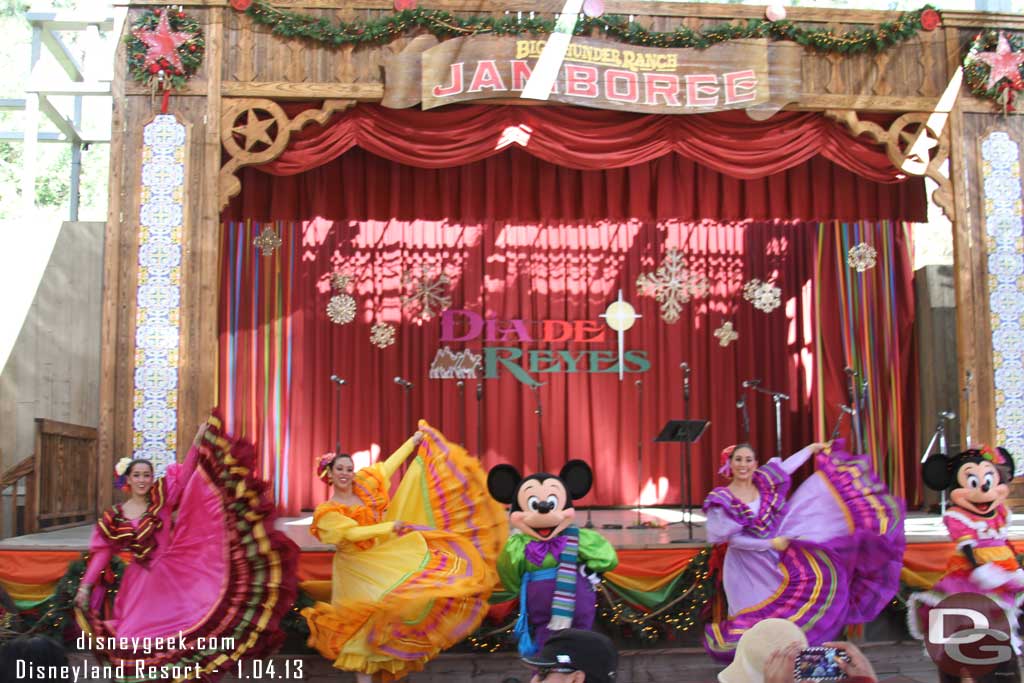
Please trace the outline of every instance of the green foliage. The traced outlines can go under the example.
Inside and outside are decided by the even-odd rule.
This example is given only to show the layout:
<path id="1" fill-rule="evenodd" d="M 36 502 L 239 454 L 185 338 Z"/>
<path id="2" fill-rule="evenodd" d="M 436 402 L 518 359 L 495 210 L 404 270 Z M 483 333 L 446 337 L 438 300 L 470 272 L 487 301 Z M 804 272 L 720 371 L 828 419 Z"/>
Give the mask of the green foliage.
<path id="1" fill-rule="evenodd" d="M 1024 35 L 994 30 L 986 30 L 977 34 L 964 60 L 964 80 L 974 95 L 999 102 L 1007 112 L 1014 111 L 1014 102 L 1017 93 L 1024 89 L 1024 64 L 1018 66 L 1017 78 L 1012 80 L 1002 76 L 990 89 L 988 85 L 991 68 L 988 64 L 977 59 L 978 52 L 996 52 L 1001 32 L 1006 38 L 1012 52 L 1021 52 L 1024 48 Z"/>
<path id="2" fill-rule="evenodd" d="M 205 49 L 205 43 L 201 28 L 198 22 L 184 12 L 172 9 L 168 9 L 170 31 L 191 34 L 190 38 L 177 47 L 176 51 L 183 67 L 177 68 L 162 58 L 158 64 L 146 65 L 147 46 L 134 33 L 137 29 L 155 30 L 160 22 L 162 10 L 158 8 L 144 13 L 132 27 L 132 31 L 125 36 L 129 71 L 135 80 L 148 84 L 154 79 L 161 70 L 169 77 L 172 88 L 181 89 L 200 67 Z"/>
<path id="3" fill-rule="evenodd" d="M 853 54 L 871 51 L 879 52 L 912 38 L 921 30 L 921 15 L 932 7 L 926 6 L 918 10 L 904 13 L 893 22 L 885 22 L 874 28 L 855 29 L 839 34 L 824 28 L 802 28 L 786 20 L 774 22 L 761 19 L 752 19 L 695 30 L 681 24 L 675 30 L 664 32 L 651 31 L 639 23 L 620 16 L 585 17 L 576 23 L 575 34 L 584 36 L 594 30 L 602 31 L 609 37 L 628 44 L 662 48 L 706 48 L 725 41 L 744 38 L 762 38 L 793 41 L 815 51 Z M 264 0 L 255 0 L 246 11 L 256 23 L 270 27 L 274 34 L 288 38 L 297 38 L 332 46 L 351 44 L 386 44 L 415 29 L 423 29 L 440 39 L 479 34 L 510 35 L 544 35 L 553 32 L 555 20 L 509 14 L 501 17 L 460 17 L 444 11 L 419 8 L 398 12 L 375 20 L 333 23 L 322 18 L 275 8 Z"/>

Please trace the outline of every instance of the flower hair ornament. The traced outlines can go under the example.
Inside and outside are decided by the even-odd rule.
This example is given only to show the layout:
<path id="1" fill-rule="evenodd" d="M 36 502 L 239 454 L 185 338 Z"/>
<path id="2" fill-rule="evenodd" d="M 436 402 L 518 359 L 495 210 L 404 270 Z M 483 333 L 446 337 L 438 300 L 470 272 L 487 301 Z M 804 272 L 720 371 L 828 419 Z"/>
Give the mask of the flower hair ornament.
<path id="1" fill-rule="evenodd" d="M 981 445 L 977 450 L 982 458 L 996 465 L 1007 465 L 1007 459 L 1000 450 L 995 449 L 988 445 Z"/>
<path id="2" fill-rule="evenodd" d="M 317 476 L 325 483 L 330 484 L 331 480 L 330 470 L 337 453 L 331 451 L 321 455 L 317 462 L 316 471 Z"/>
<path id="3" fill-rule="evenodd" d="M 737 445 L 732 445 L 722 450 L 720 457 L 720 466 L 718 470 L 718 474 L 729 479 L 731 476 L 731 470 L 729 461 L 734 451 L 737 447 Z"/>
<path id="4" fill-rule="evenodd" d="M 114 465 L 115 475 L 114 486 L 122 490 L 128 490 L 126 475 L 133 461 L 133 458 L 123 457 Z"/>

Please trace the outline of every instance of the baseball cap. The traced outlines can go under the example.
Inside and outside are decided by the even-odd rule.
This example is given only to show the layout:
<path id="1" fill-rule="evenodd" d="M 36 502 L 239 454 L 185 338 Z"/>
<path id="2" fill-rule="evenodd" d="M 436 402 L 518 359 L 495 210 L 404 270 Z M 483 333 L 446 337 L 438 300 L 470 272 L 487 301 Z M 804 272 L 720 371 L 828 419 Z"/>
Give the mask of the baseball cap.
<path id="1" fill-rule="evenodd" d="M 574 629 L 567 629 L 556 633 L 550 637 L 538 653 L 521 658 L 526 664 L 539 668 L 549 668 L 582 671 L 586 676 L 586 683 L 612 683 L 615 679 L 618 662 L 618 654 L 612 642 L 604 635 L 590 631 Z"/>
<path id="2" fill-rule="evenodd" d="M 764 679 L 764 667 L 768 659 L 773 652 L 794 643 L 798 644 L 801 648 L 806 648 L 808 643 L 805 633 L 793 622 L 783 619 L 772 618 L 762 620 L 743 633 L 737 645 L 734 661 L 717 675 L 720 683 L 762 683 Z"/>

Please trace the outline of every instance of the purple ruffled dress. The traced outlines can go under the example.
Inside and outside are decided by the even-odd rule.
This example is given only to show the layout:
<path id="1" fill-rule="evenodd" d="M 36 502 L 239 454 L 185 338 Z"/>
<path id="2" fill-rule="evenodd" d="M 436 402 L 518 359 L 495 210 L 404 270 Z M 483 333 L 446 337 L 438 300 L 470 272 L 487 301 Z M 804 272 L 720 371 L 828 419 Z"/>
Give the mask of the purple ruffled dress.
<path id="1" fill-rule="evenodd" d="M 724 487 L 715 488 L 705 501 L 708 541 L 728 544 L 722 573 L 729 615 L 724 621 L 706 625 L 704 644 L 709 654 L 721 661 L 732 661 L 738 639 L 749 628 L 766 617 L 790 619 L 804 630 L 812 646 L 836 637 L 845 625 L 872 621 L 897 592 L 905 545 L 903 525 L 905 508 L 876 477 L 867 456 L 852 456 L 838 440 L 830 453 L 820 453 L 816 458 L 817 471 L 786 500 L 792 474 L 812 455 L 809 447 L 783 461 L 775 458 L 756 470 L 753 479 L 759 498 L 746 504 Z M 780 554 L 771 547 L 771 539 L 782 536 L 792 540 L 788 549 Z"/>

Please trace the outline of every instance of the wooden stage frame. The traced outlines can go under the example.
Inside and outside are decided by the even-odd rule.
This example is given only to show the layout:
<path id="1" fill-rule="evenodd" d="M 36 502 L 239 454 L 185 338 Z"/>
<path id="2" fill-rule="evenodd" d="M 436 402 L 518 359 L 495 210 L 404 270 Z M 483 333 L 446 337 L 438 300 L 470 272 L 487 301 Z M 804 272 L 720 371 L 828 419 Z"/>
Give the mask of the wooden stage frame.
<path id="1" fill-rule="evenodd" d="M 186 179 L 188 202 L 183 223 L 177 427 L 178 458 L 216 397 L 220 211 L 240 187 L 234 172 L 243 166 L 269 162 L 284 150 L 290 133 L 359 102 L 379 102 L 383 93 L 381 60 L 403 48 L 412 38 L 404 37 L 384 46 L 329 48 L 275 36 L 224 0 L 177 0 L 203 27 L 208 45 L 203 66 L 185 90 L 172 94 L 170 108 L 189 129 L 191 176 Z M 970 431 L 976 440 L 989 441 L 996 435 L 993 355 L 978 137 L 996 129 L 1024 148 L 1024 116 L 998 114 L 993 103 L 973 98 L 964 87 L 950 112 L 936 110 L 975 33 L 982 27 L 1024 31 L 1024 16 L 943 11 L 943 25 L 878 54 L 844 55 L 802 52 L 800 99 L 785 108 L 821 112 L 883 146 L 899 168 L 922 136 L 930 139 L 931 149 L 907 169 L 936 181 L 935 201 L 953 222 L 959 368 L 972 370 L 975 379 L 968 407 L 961 398 L 960 415 L 970 415 Z M 143 126 L 152 119 L 160 104 L 149 89 L 129 79 L 122 39 L 115 63 L 109 204 L 105 249 L 97 512 L 113 502 L 111 470 L 115 459 L 132 452 L 139 196 Z M 692 28 L 728 21 L 763 17 L 764 6 L 752 6 L 606 0 L 606 13 L 632 16 L 659 31 L 683 23 Z M 392 0 L 276 0 L 277 7 L 339 19 L 373 18 L 392 11 Z M 423 0 L 422 5 L 466 16 L 528 12 L 553 15 L 561 9 L 561 0 L 510 0 L 502 4 L 481 0 Z M 788 7 L 788 18 L 798 24 L 843 29 L 895 19 L 897 13 Z M 278 120 L 277 137 L 266 151 L 252 152 L 233 137 L 252 109 L 267 112 Z M 290 100 L 323 100 L 323 106 L 290 119 L 277 103 Z M 131 1 L 123 28 L 126 33 L 140 12 L 165 3 Z M 886 129 L 860 118 L 869 111 L 899 115 Z"/>

